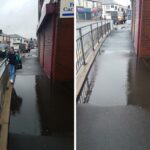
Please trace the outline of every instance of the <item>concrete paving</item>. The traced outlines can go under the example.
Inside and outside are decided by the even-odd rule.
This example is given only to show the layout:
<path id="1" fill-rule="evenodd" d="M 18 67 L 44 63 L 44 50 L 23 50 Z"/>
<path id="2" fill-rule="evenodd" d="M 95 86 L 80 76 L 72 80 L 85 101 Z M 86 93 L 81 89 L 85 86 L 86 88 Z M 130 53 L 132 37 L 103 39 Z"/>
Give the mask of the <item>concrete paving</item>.
<path id="1" fill-rule="evenodd" d="M 44 73 L 38 61 L 37 54 L 37 50 L 33 50 L 22 58 L 23 62 L 23 69 L 17 71 L 16 78 L 13 90 L 11 107 L 11 111 L 9 131 L 9 144 L 8 146 L 9 150 L 47 150 L 51 149 L 56 150 L 73 150 L 73 88 L 71 83 L 66 83 L 54 82 L 50 81 Z"/>
<path id="2" fill-rule="evenodd" d="M 131 37 L 130 27 L 128 22 L 126 26 L 122 25 L 111 33 L 104 43 L 101 49 L 102 54 L 98 56 L 93 66 L 95 72 L 92 83 L 94 85 L 89 99 L 86 104 L 77 104 L 77 150 L 144 150 L 150 150 L 150 99 L 149 101 L 150 95 L 150 63 L 149 59 L 137 59 L 133 52 L 133 47 Z M 91 79 L 91 74 L 89 74 Z"/>

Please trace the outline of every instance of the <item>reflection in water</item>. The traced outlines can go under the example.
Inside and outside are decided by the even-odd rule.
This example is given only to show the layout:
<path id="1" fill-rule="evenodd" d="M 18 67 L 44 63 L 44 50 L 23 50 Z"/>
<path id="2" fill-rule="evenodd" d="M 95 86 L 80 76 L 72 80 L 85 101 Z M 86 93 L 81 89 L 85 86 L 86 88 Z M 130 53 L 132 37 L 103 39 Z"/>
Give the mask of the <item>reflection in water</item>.
<path id="1" fill-rule="evenodd" d="M 41 134 L 44 135 L 49 135 L 56 134 L 60 133 L 65 134 L 70 132 L 73 133 L 73 86 L 72 82 L 62 82 L 64 83 L 56 82 L 51 82 L 49 79 L 42 76 L 36 76 L 36 82 L 37 100 L 40 117 L 41 127 Z M 44 91 L 46 90 L 47 92 Z"/>
<path id="2" fill-rule="evenodd" d="M 81 90 L 77 98 L 77 103 L 88 103 L 92 92 L 93 87 L 95 82 L 97 70 L 97 59 L 95 59 L 95 62 L 94 62 L 92 67 L 85 80 Z"/>
<path id="3" fill-rule="evenodd" d="M 132 58 L 129 63 L 128 78 L 128 97 L 128 105 L 134 105 L 139 106 L 146 109 L 150 109 L 150 76 L 150 69 L 149 71 L 150 64 L 149 60 L 145 59 L 141 59 L 137 60 Z"/>
<path id="4" fill-rule="evenodd" d="M 64 135 L 73 134 L 73 86 L 72 82 L 73 81 L 60 83 L 61 82 L 54 82 L 52 83 L 46 76 L 42 75 L 38 75 L 34 76 L 18 76 L 16 77 L 15 88 L 13 92 L 13 97 L 11 110 L 12 112 L 10 124 L 10 133 L 24 134 L 31 135 L 46 135 L 59 134 Z M 21 97 L 17 96 L 17 95 L 21 95 Z M 26 125 L 26 128 L 24 128 L 24 125 Z M 15 90 L 18 92 L 16 93 Z"/>
<path id="5" fill-rule="evenodd" d="M 127 68 L 127 77 L 125 85 L 126 90 L 123 90 L 126 92 L 127 98 L 127 104 L 124 105 L 133 105 L 141 107 L 145 109 L 150 110 L 150 99 L 149 101 L 150 95 L 150 59 L 136 59 L 136 57 L 134 56 L 130 56 L 128 60 L 125 68 Z M 96 84 L 95 81 L 98 82 L 97 80 L 99 80 L 96 78 L 100 78 L 100 77 L 96 75 L 98 73 L 97 68 L 98 67 L 94 65 L 97 63 L 94 63 L 92 68 L 90 72 L 85 81 L 84 85 L 80 94 L 78 98 L 78 103 L 89 103 L 89 101 L 93 89 L 94 84 Z M 96 92 L 99 94 L 99 98 L 101 99 L 101 95 L 103 94 Z M 110 99 L 109 104 L 112 105 L 112 99 Z M 120 95 L 119 99 L 123 99 L 122 95 L 121 97 Z M 98 86 L 100 86 L 102 85 L 102 81 L 100 85 L 99 83 Z M 100 92 L 101 87 L 98 87 L 100 88 L 96 90 L 99 90 Z M 105 83 L 109 81 L 104 81 Z M 95 97 L 96 99 L 96 95 L 94 95 Z M 120 81 L 122 80 L 123 82 L 122 78 Z M 112 97 L 114 96 L 112 95 L 111 95 Z M 106 83 L 105 86 L 107 85 Z"/>
<path id="6" fill-rule="evenodd" d="M 17 115 L 15 114 L 20 113 L 21 105 L 22 105 L 22 101 L 23 101 L 21 97 L 17 95 L 17 94 L 14 88 L 13 88 L 11 102 L 11 114 L 13 115 Z"/>
<path id="7" fill-rule="evenodd" d="M 130 53 L 129 51 L 116 51 L 118 52 L 111 51 L 107 51 L 102 54 L 103 55 L 98 56 L 88 75 L 82 90 L 79 97 L 80 103 L 86 103 L 97 104 L 103 106 L 107 106 L 126 105 L 127 103 L 127 88 L 128 64 Z M 90 76 L 92 80 L 90 80 L 91 82 L 88 81 L 89 77 Z"/>

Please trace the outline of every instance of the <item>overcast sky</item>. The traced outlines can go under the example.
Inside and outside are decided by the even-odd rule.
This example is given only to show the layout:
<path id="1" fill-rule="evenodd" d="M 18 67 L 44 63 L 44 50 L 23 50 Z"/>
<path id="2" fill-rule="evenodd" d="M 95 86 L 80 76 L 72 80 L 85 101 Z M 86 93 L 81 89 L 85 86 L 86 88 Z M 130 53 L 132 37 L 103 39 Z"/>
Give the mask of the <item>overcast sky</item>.
<path id="1" fill-rule="evenodd" d="M 38 13 L 38 0 L 0 0 L 0 29 L 2 29 L 4 33 L 9 34 L 18 34 L 27 38 L 31 38 L 31 37 L 35 38 L 36 37 L 36 33 Z M 121 4 L 126 5 L 130 4 L 130 0 L 117 0 L 115 1 Z"/>
<path id="2" fill-rule="evenodd" d="M 130 5 L 131 1 L 129 0 L 114 0 L 118 3 L 126 6 L 129 5 Z"/>
<path id="3" fill-rule="evenodd" d="M 38 0 L 0 0 L 0 29 L 2 29 L 4 33 L 9 34 L 18 34 L 24 37 L 29 38 L 33 37 L 34 39 L 36 36 L 37 21 L 38 15 Z"/>

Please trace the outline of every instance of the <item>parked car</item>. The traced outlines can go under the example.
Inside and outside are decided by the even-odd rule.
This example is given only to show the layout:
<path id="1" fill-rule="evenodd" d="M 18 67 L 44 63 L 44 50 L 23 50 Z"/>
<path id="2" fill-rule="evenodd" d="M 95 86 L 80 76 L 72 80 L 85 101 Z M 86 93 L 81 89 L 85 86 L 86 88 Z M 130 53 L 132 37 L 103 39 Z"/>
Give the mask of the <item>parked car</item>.
<path id="1" fill-rule="evenodd" d="M 9 49 L 10 48 L 8 44 L 0 44 L 0 58 L 5 58 Z"/>

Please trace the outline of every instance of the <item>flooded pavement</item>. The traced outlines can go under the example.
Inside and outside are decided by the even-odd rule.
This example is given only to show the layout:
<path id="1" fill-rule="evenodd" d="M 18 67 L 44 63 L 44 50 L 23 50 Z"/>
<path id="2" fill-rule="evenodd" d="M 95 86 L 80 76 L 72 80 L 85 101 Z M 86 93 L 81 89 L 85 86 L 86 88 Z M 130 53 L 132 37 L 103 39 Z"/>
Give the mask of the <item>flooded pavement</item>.
<path id="1" fill-rule="evenodd" d="M 132 47 L 130 31 L 128 26 L 127 24 L 127 28 L 125 28 L 121 29 L 121 28 L 116 31 L 113 31 L 104 43 L 100 50 L 101 54 L 97 56 L 97 57 L 88 76 L 89 83 L 93 84 L 89 98 L 88 102 L 93 104 L 97 104 L 103 106 L 124 105 L 128 104 L 127 103 L 128 89 L 128 73 L 129 61 L 133 54 L 133 47 Z"/>
<path id="2" fill-rule="evenodd" d="M 50 81 L 45 75 L 39 65 L 38 60 L 35 54 L 35 50 L 33 50 L 23 58 L 23 69 L 19 71 L 18 69 L 12 96 L 11 113 L 9 131 L 9 150 L 34 150 L 32 149 L 41 150 L 47 150 L 51 149 L 55 150 L 69 150 L 73 149 L 73 86 L 71 82 L 66 83 L 54 82 Z"/>
<path id="3" fill-rule="evenodd" d="M 85 83 L 88 83 L 88 86 L 85 86 L 84 90 L 87 92 L 87 97 L 84 97 L 85 94 L 81 94 L 78 100 L 77 111 L 77 143 L 78 150 L 145 150 L 150 150 L 150 144 L 149 142 L 150 138 L 150 93 L 150 59 L 136 59 L 136 56 L 134 55 L 129 27 L 126 28 L 121 28 L 114 30 L 111 34 L 106 40 L 101 48 L 101 55 L 98 55 L 89 74 Z"/>

